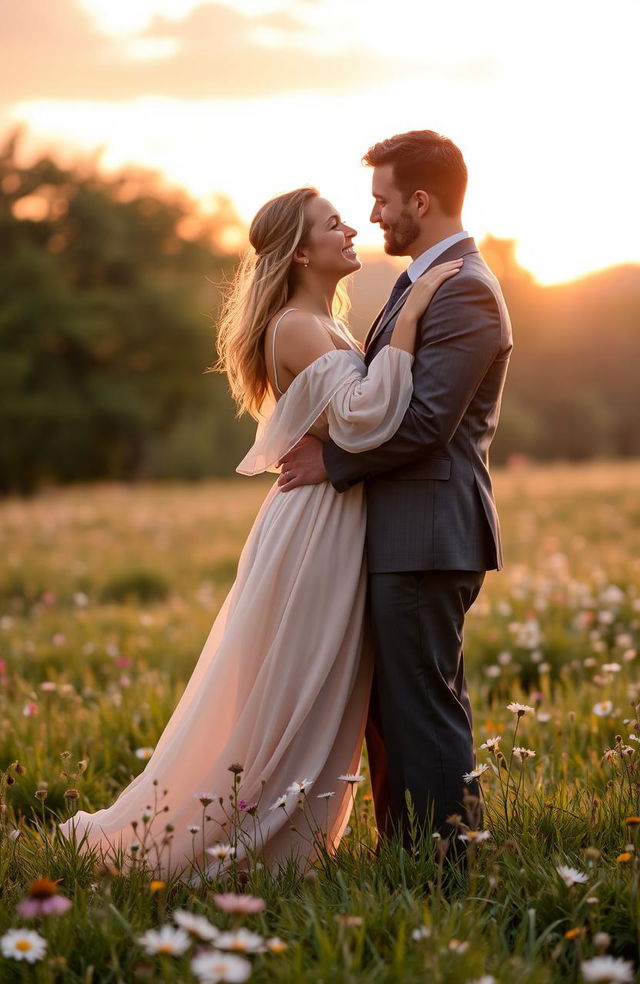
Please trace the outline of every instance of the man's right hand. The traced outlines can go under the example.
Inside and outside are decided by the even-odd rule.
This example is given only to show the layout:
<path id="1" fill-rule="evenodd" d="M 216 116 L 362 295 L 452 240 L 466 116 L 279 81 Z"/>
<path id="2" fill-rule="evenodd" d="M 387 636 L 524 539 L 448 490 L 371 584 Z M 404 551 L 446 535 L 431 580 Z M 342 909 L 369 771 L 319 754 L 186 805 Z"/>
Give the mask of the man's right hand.
<path id="1" fill-rule="evenodd" d="M 311 435 L 306 434 L 277 464 L 282 467 L 282 473 L 278 481 L 278 485 L 281 491 L 286 492 L 301 486 L 319 484 L 328 480 L 322 453 L 323 442 Z"/>

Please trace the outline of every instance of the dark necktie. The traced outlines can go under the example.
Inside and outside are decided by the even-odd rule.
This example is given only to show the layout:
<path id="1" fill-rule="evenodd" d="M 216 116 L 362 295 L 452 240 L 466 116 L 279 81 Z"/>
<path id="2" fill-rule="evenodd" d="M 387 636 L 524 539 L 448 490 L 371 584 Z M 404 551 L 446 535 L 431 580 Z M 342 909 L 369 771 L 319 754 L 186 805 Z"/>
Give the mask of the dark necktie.
<path id="1" fill-rule="evenodd" d="M 406 269 L 397 279 L 393 287 L 382 316 L 382 321 L 392 309 L 400 297 L 404 292 L 412 283 Z"/>

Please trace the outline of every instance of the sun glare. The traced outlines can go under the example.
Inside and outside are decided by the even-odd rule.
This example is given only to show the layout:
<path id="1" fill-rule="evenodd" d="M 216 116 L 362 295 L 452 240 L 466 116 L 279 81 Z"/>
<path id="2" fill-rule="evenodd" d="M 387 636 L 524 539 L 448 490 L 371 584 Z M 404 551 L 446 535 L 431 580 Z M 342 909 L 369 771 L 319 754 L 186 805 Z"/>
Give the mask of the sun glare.
<path id="1" fill-rule="evenodd" d="M 218 6 L 192 0 L 78 0 L 135 72 L 161 72 L 166 89 L 183 85 L 192 36 L 179 27 L 208 8 L 232 11 L 233 44 L 246 46 L 246 63 L 240 63 L 243 92 L 208 96 L 205 83 L 215 79 L 216 61 L 204 75 L 201 94 L 144 94 L 144 81 L 126 97 L 98 99 L 80 89 L 75 97 L 14 102 L 6 113 L 10 121 L 25 122 L 32 148 L 44 146 L 67 155 L 101 148 L 101 165 L 112 169 L 131 162 L 161 171 L 168 181 L 184 186 L 207 211 L 220 193 L 230 198 L 244 223 L 269 196 L 308 183 L 318 186 L 357 228 L 361 245 L 380 245 L 380 231 L 370 225 L 370 175 L 360 162 L 362 154 L 377 139 L 408 129 L 429 127 L 449 135 L 463 148 L 470 174 L 464 225 L 480 240 L 486 233 L 518 241 L 518 258 L 543 283 L 567 279 L 616 263 L 640 260 L 637 234 L 640 211 L 634 191 L 640 166 L 640 142 L 629 112 L 636 62 L 634 30 L 617 32 L 615 47 L 606 38 L 617 19 L 640 27 L 640 7 L 629 0 L 613 0 L 605 23 L 571 0 L 560 6 L 541 0 L 523 35 L 520 8 L 506 0 L 494 0 L 487 8 L 462 0 L 458 10 L 418 8 L 407 0 L 395 0 L 393 25 L 384 30 L 386 5 L 377 0 L 322 0 L 314 5 L 286 0 L 219 0 Z M 277 60 L 281 52 L 298 52 L 298 68 L 264 92 L 249 53 L 258 50 Z M 376 64 L 379 77 L 342 80 L 344 67 L 364 52 L 363 65 Z M 172 21 L 174 27 L 159 36 L 151 31 L 157 15 Z"/>

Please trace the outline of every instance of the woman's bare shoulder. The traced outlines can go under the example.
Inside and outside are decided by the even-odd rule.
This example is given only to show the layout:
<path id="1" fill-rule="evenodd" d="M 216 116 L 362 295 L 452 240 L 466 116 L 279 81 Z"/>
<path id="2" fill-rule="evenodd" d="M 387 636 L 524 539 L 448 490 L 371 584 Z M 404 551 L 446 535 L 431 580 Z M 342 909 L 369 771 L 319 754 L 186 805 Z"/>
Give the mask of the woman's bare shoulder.
<path id="1" fill-rule="evenodd" d="M 277 347 L 278 363 L 295 374 L 320 355 L 335 348 L 328 330 L 316 315 L 303 309 L 288 309 L 284 308 L 272 318 L 267 328 L 267 340 L 272 340 L 276 331 L 275 343 Z"/>

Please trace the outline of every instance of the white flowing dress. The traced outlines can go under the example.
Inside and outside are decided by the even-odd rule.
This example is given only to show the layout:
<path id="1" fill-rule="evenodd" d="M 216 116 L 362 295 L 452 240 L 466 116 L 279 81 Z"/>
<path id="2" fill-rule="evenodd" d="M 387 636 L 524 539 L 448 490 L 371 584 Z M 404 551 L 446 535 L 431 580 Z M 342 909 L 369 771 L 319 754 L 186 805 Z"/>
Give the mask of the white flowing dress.
<path id="1" fill-rule="evenodd" d="M 205 850 L 231 838 L 218 797 L 225 797 L 227 813 L 232 780 L 229 765 L 241 764 L 239 796 L 248 806 L 257 803 L 254 829 L 259 830 L 261 859 L 272 868 L 292 855 L 304 864 L 312 861 L 316 849 L 291 827 L 299 798 L 291 783 L 314 780 L 306 795 L 316 817 L 321 820 L 328 849 L 334 851 L 347 825 L 352 803 L 350 784 L 337 778 L 359 769 L 372 675 L 371 659 L 363 646 L 366 575 L 364 549 L 366 515 L 362 483 L 340 495 L 326 482 L 282 493 L 275 483 L 260 509 L 241 554 L 234 583 L 214 623 L 188 683 L 143 772 L 124 789 L 112 805 L 95 813 L 79 812 L 59 826 L 60 832 L 108 855 L 116 849 L 127 863 L 149 822 L 140 818 L 154 807 L 154 796 L 166 789 L 168 810 L 153 820 L 156 849 L 147 859 L 160 877 L 193 875 L 195 861 L 200 871 L 215 874 L 220 863 Z M 386 345 L 367 367 L 356 347 L 328 351 L 300 372 L 259 423 L 255 443 L 236 470 L 245 476 L 277 470 L 276 463 L 325 411 L 331 440 L 352 453 L 378 446 L 395 434 L 408 406 L 412 391 L 411 354 Z M 202 825 L 201 793 L 216 794 L 205 810 L 209 819 L 197 836 L 188 827 Z M 157 851 L 167 823 L 172 826 L 171 845 Z M 237 862 L 247 863 L 247 847 L 236 843 Z M 332 798 L 317 799 L 324 792 L 334 792 Z M 284 808 L 273 806 L 285 794 Z"/>

